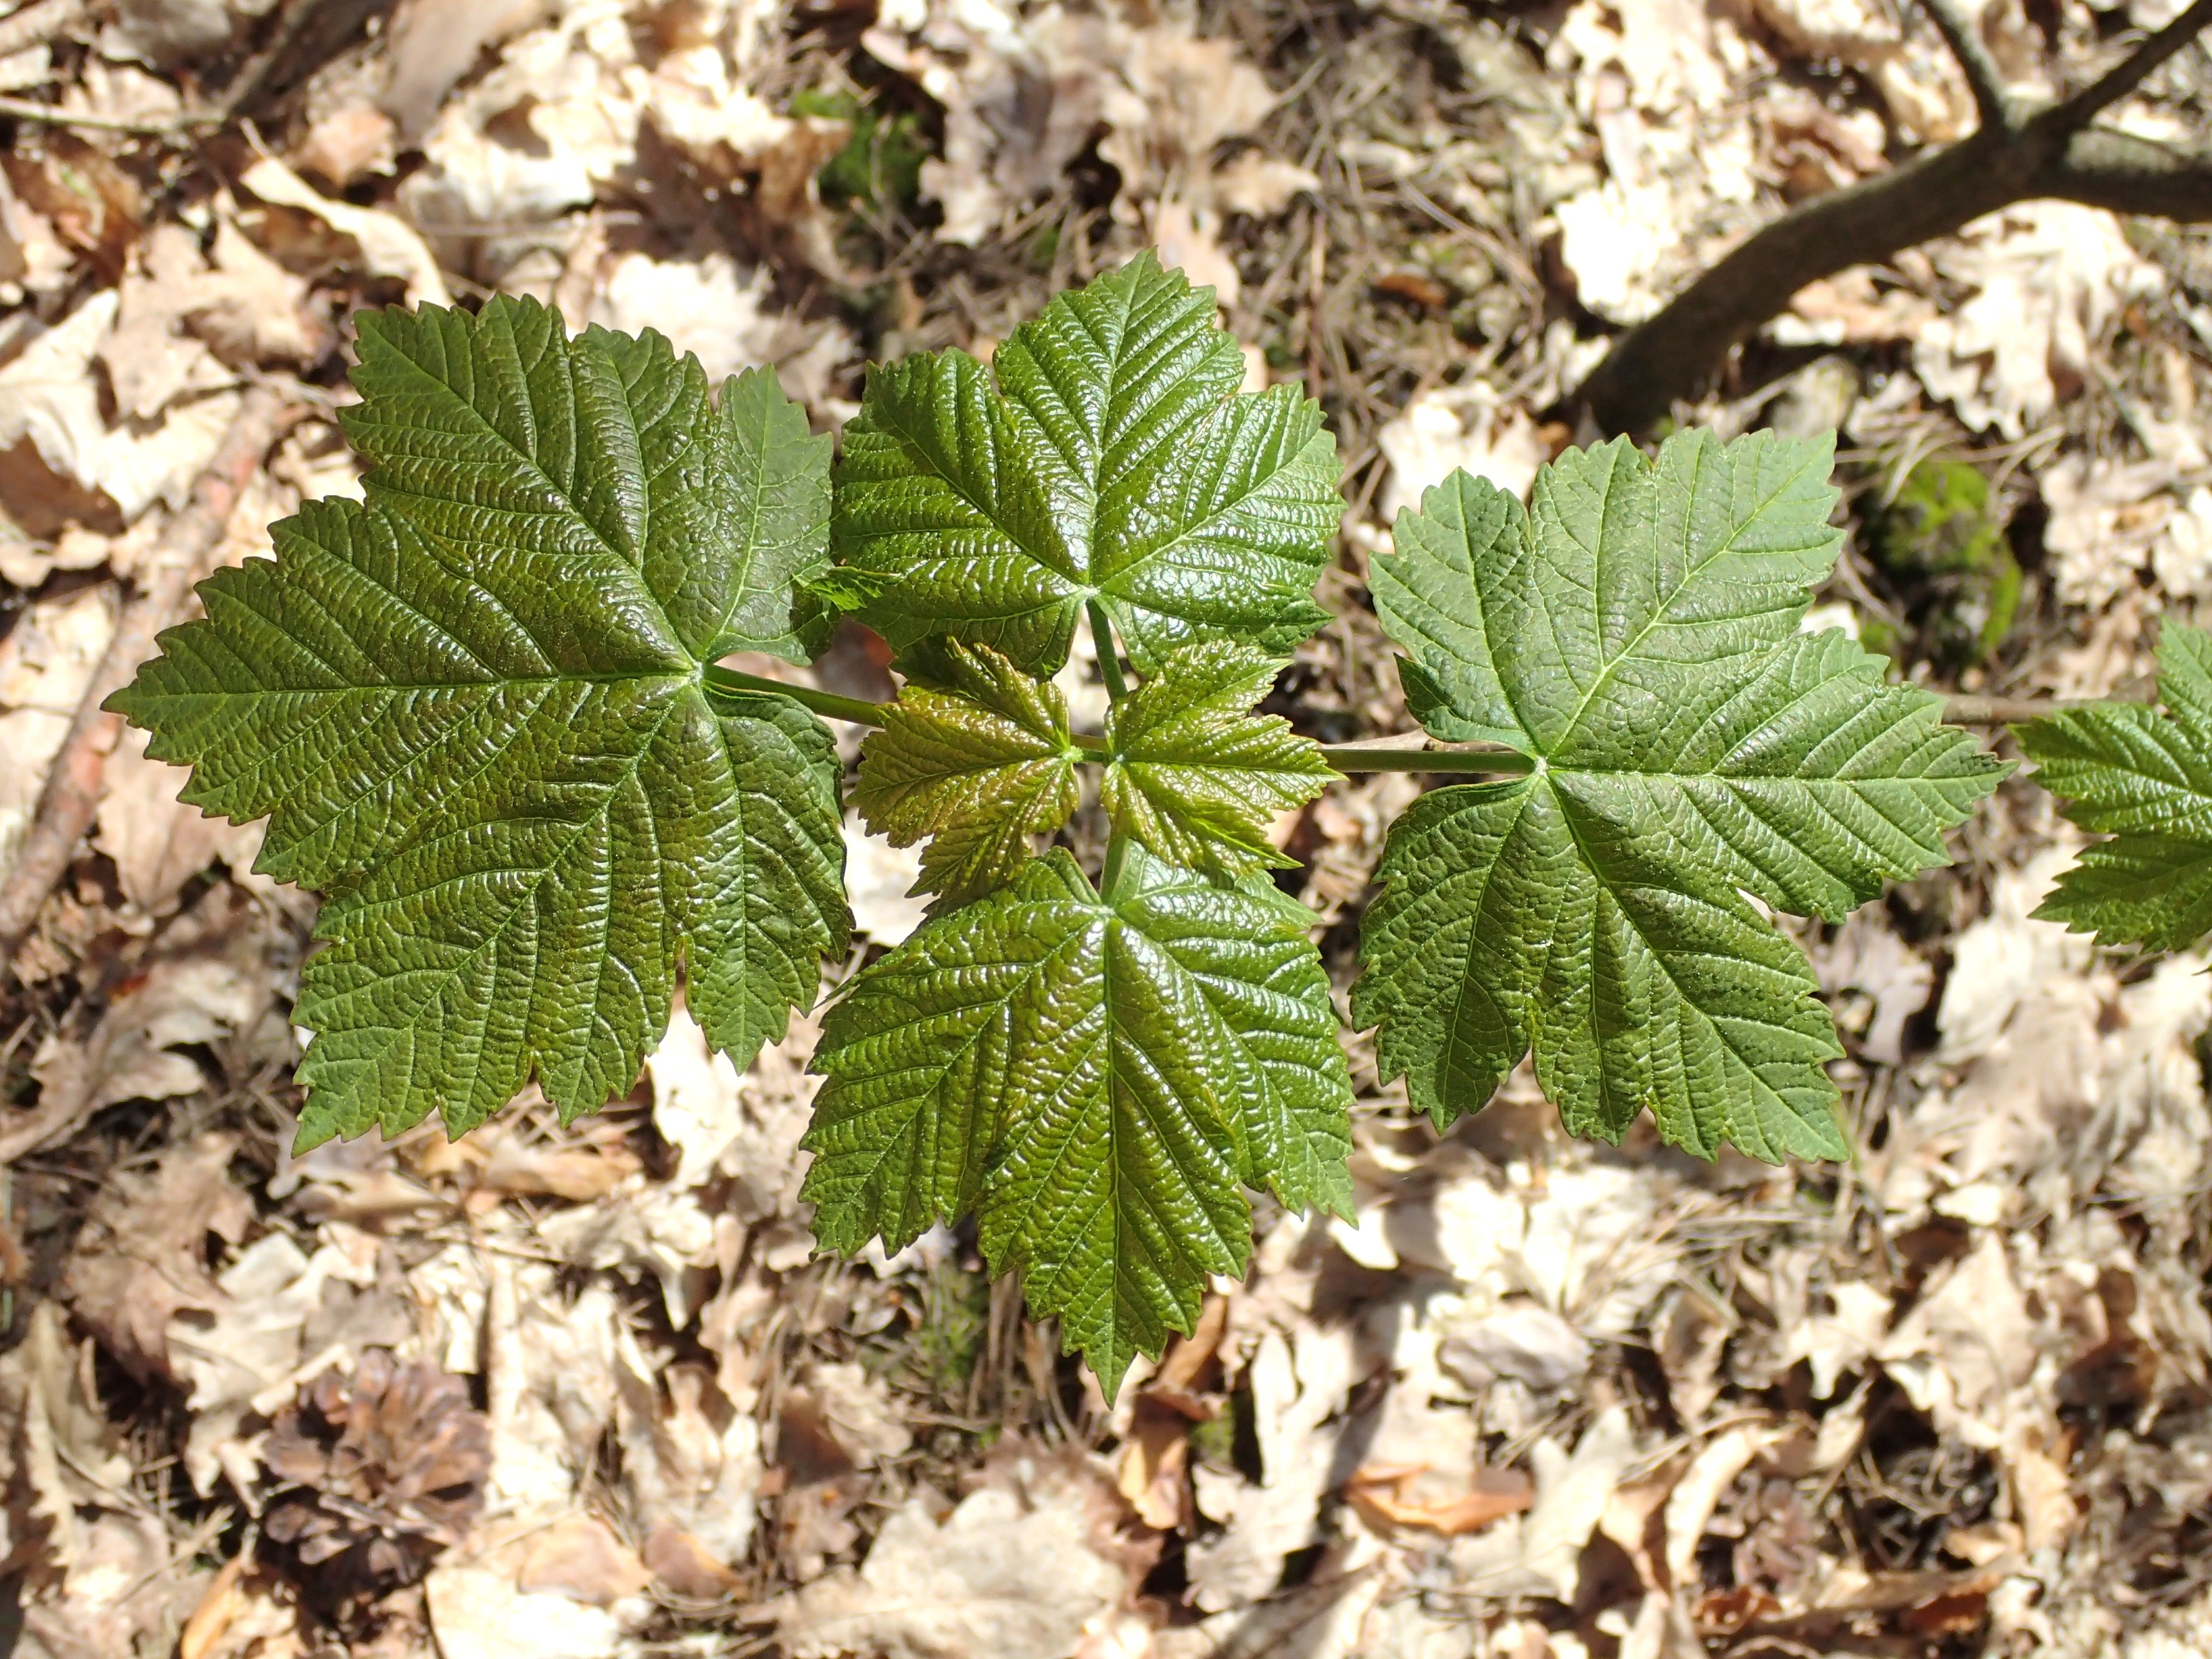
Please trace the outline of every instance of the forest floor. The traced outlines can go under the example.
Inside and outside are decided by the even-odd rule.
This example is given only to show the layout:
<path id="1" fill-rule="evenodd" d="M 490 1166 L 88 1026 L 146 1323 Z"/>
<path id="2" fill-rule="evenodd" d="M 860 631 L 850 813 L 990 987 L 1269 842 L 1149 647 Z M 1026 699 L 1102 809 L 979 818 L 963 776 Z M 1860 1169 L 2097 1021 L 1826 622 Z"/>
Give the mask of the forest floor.
<path id="1" fill-rule="evenodd" d="M 459 1145 L 432 1128 L 291 1156 L 298 1036 L 289 1017 L 316 903 L 251 872 L 259 833 L 201 817 L 136 734 L 102 733 L 97 821 L 38 915 L 0 1009 L 1 1651 L 43 1659 L 888 1655 L 898 1659 L 1532 1659 L 2212 1652 L 2212 1113 L 2206 1105 L 2207 962 L 2109 954 L 2027 915 L 2078 842 L 2017 779 L 1955 837 L 1960 859 L 1834 927 L 1799 927 L 1850 1051 L 1835 1067 L 1858 1146 L 1845 1167 L 1692 1161 L 1638 1128 L 1619 1149 L 1567 1140 L 1523 1070 L 1486 1112 L 1435 1133 L 1355 1037 L 1357 1224 L 1262 1212 L 1252 1272 L 1110 1404 L 954 1231 L 888 1259 L 815 1259 L 799 1190 L 811 1022 L 739 1077 L 683 1013 L 629 1099 L 566 1130 L 531 1099 Z M 1151 246 L 1216 290 L 1257 382 L 1303 381 L 1336 428 L 1348 511 L 1320 598 L 1340 619 L 1303 648 L 1267 707 L 1325 741 L 1410 729 L 1364 579 L 1395 511 L 1460 465 L 1516 489 L 1576 434 L 1553 410 L 1615 334 L 1784 204 L 1890 166 L 1971 125 L 1967 91 L 1917 11 L 1878 0 L 1136 1 L 1095 7 L 981 0 L 36 0 L 0 24 L 0 868 L 15 860 L 86 687 L 179 545 L 191 491 L 260 386 L 296 415 L 237 489 L 209 563 L 265 554 L 269 521 L 358 481 L 335 424 L 356 307 L 531 293 L 581 324 L 664 330 L 715 377 L 768 362 L 827 431 L 855 410 L 865 362 L 922 348 L 988 351 L 1053 295 Z M 1839 433 L 1849 544 L 1820 611 L 1935 689 L 2009 696 L 2145 696 L 2159 619 L 2212 610 L 2212 234 L 2038 203 L 1804 292 L 1688 419 Z M 1421 784 L 1387 775 L 1340 785 L 1281 829 L 1340 992 L 1384 829 Z M 2055 87 L 2178 9 L 2163 0 L 1987 0 L 1982 31 L 2017 84 Z M 916 924 L 915 860 L 850 830 L 857 966 Z M 2212 58 L 2200 43 L 2118 112 L 2146 133 L 2212 131 Z M 810 674 L 835 690 L 890 696 L 880 644 L 853 629 Z"/>

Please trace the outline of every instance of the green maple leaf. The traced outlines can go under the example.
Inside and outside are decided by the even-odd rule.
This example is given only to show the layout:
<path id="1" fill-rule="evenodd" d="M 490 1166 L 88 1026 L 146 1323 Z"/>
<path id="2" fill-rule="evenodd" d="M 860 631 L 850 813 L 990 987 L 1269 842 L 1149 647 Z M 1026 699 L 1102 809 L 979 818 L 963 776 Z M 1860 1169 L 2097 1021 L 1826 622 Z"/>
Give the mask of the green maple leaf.
<path id="1" fill-rule="evenodd" d="M 1296 734 L 1285 720 L 1250 714 L 1285 664 L 1258 650 L 1227 641 L 1211 641 L 1180 647 L 1162 662 L 1157 674 L 1109 711 L 1107 739 L 1109 754 L 1100 798 L 1113 823 L 1172 862 L 1236 876 L 1290 864 L 1269 843 L 1267 833 L 1277 814 L 1316 797 L 1335 775 L 1314 743 Z"/>
<path id="2" fill-rule="evenodd" d="M 565 335 L 556 315 L 531 301 L 495 299 L 477 318 L 440 309 L 363 314 L 348 434 L 371 462 L 365 501 L 314 503 L 275 529 L 276 558 L 221 572 L 201 587 L 207 617 L 163 635 L 163 652 L 110 705 L 152 733 L 149 753 L 195 767 L 185 799 L 236 820 L 270 816 L 260 870 L 328 891 L 295 1017 L 315 1035 L 303 1064 L 302 1146 L 380 1126 L 392 1134 L 438 1109 L 455 1134 L 484 1119 L 536 1077 L 566 1117 L 627 1091 L 667 1023 L 678 971 L 708 1037 L 741 1066 L 815 995 L 820 956 L 846 944 L 836 754 L 827 730 L 788 699 L 708 692 L 702 666 L 736 647 L 790 651 L 790 580 L 823 556 L 828 447 L 763 372 L 738 378 L 711 406 L 703 373 L 657 336 Z"/>
<path id="3" fill-rule="evenodd" d="M 1334 448 L 1316 405 L 1290 386 L 1238 396 L 1245 364 L 1235 340 L 1215 325 L 1213 296 L 1146 255 L 1079 292 L 1061 295 L 998 348 L 990 369 L 958 349 L 872 367 L 861 414 L 846 427 L 832 537 L 841 563 L 864 580 L 836 590 L 901 652 L 939 634 L 994 647 L 1027 672 L 1048 676 L 1063 664 L 1077 617 L 1095 599 L 1111 614 L 1133 663 L 1149 674 L 1176 646 L 1202 637 L 1231 637 L 1280 654 L 1328 620 L 1310 597 L 1341 512 Z"/>
<path id="4" fill-rule="evenodd" d="M 805 1145 L 816 1154 L 802 1195 L 816 1205 L 815 1235 L 827 1249 L 857 1249 L 874 1235 L 897 1250 L 932 1224 L 980 1208 L 981 1244 L 996 1270 L 1020 1269 L 1033 1310 L 1062 1316 L 1066 1345 L 1082 1348 L 1111 1399 L 1134 1353 L 1158 1354 L 1169 1332 L 1191 1329 L 1209 1273 L 1240 1273 L 1249 1248 L 1249 1212 L 1239 1184 L 1270 1185 L 1286 1205 L 1346 1208 L 1349 1084 L 1325 976 L 1299 908 L 1269 893 L 1223 888 L 1131 846 L 1101 896 L 1062 849 L 1024 865 L 1009 886 L 930 922 L 854 980 L 826 1018 L 813 1068 L 826 1077 Z"/>
<path id="5" fill-rule="evenodd" d="M 1031 836 L 1059 828 L 1080 804 L 1073 767 L 1083 755 L 1070 735 L 1066 701 L 1054 684 L 1029 677 L 989 647 L 964 647 L 954 642 L 944 648 L 945 686 L 910 678 L 864 746 L 855 800 L 871 826 L 902 847 L 929 836 L 916 891 L 939 893 L 945 904 L 960 905 L 1005 882 L 1030 855 Z"/>
<path id="6" fill-rule="evenodd" d="M 1392 827 L 1365 925 L 1354 1021 L 1380 1026 L 1381 1066 L 1441 1121 L 1480 1107 L 1525 1053 L 1570 1129 L 1616 1139 L 1647 1109 L 1667 1139 L 1707 1157 L 1726 1142 L 1760 1158 L 1845 1155 L 1824 1061 L 1841 1054 L 1804 957 L 1750 902 L 1833 919 L 1878 894 L 1881 882 L 1948 860 L 1943 837 L 2008 769 L 1940 720 L 1936 697 L 1881 684 L 1883 665 L 1841 634 L 1797 631 L 1812 590 L 1833 565 L 1830 443 L 1692 433 L 1670 439 L 1650 463 L 1625 441 L 1565 456 L 1538 476 L 1530 509 L 1462 472 L 1398 520 L 1395 556 L 1376 560 L 1371 586 L 1386 631 L 1412 655 L 1403 672 L 1410 703 L 1437 737 L 1504 741 L 1531 758 L 1526 778 L 1432 791 Z"/>
<path id="7" fill-rule="evenodd" d="M 2014 728 L 2023 751 L 2037 765 L 2036 782 L 2069 802 L 2063 815 L 2083 829 L 2113 837 L 2087 848 L 2034 914 L 2113 945 L 2137 943 L 2166 951 L 2186 950 L 2212 929 L 2212 637 L 2199 629 L 2168 623 L 2158 644 L 2159 693 L 2166 712 L 2136 704 L 2102 703 L 2045 716 Z"/>

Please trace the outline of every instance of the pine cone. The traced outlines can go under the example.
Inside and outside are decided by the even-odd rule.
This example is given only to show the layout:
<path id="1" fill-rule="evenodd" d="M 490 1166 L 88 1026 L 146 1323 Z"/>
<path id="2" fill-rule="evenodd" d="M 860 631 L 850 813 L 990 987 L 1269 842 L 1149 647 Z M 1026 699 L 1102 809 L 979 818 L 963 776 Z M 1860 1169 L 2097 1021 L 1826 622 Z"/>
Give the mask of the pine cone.
<path id="1" fill-rule="evenodd" d="M 425 1364 L 397 1365 L 389 1352 L 373 1348 L 363 1354 L 351 1378 L 327 1370 L 302 1389 L 300 1401 L 277 1415 L 263 1455 L 270 1472 L 297 1486 L 270 1505 L 264 1524 L 268 1538 L 290 1547 L 301 1565 L 319 1567 L 316 1589 L 333 1597 L 381 1591 L 420 1577 L 438 1550 L 459 1542 L 483 1500 L 490 1464 L 487 1418 L 470 1407 L 465 1380 Z"/>

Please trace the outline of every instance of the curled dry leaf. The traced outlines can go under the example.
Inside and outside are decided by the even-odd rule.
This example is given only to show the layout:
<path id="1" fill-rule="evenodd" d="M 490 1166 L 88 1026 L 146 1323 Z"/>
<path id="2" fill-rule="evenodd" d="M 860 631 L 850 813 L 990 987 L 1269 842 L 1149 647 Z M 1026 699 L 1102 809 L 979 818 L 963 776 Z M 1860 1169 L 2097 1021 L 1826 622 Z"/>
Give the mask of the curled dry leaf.
<path id="1" fill-rule="evenodd" d="M 438 1550 L 459 1544 L 483 1502 L 490 1461 L 487 1419 L 470 1406 L 467 1381 L 426 1364 L 399 1364 L 387 1350 L 372 1348 L 362 1354 L 349 1379 L 334 1369 L 322 1372 L 276 1420 L 263 1457 L 271 1474 L 295 1489 L 270 1504 L 264 1524 L 269 1538 L 290 1548 L 303 1565 L 318 1568 L 315 1588 L 336 1599 L 341 1587 L 368 1591 L 415 1580 Z"/>
<path id="2" fill-rule="evenodd" d="M 324 196 L 280 161 L 264 156 L 246 170 L 239 183 L 263 203 L 305 212 L 356 245 L 362 270 L 368 276 L 394 277 L 404 282 L 407 302 L 416 306 L 450 304 L 450 297 L 437 261 L 421 235 L 404 222 L 383 210 L 359 207 L 341 199 Z"/>
<path id="3" fill-rule="evenodd" d="M 779 1634 L 792 1659 L 842 1659 L 881 1655 L 889 1659 L 938 1659 L 938 1656 L 988 1655 L 993 1659 L 1060 1659 L 1076 1650 L 1088 1630 L 1121 1606 L 1130 1589 L 1128 1567 L 1101 1541 L 1116 1504 L 1109 1480 L 1089 1462 L 1067 1457 L 1051 1462 L 1024 1459 L 945 1514 L 925 1498 L 913 1498 L 890 1516 L 860 1569 L 839 1569 L 779 1605 Z"/>
<path id="4" fill-rule="evenodd" d="M 51 472 L 104 498 L 125 524 L 134 520 L 158 501 L 178 507 L 217 448 L 238 409 L 237 392 L 216 389 L 168 407 L 158 421 L 110 422 L 101 406 L 100 388 L 90 370 L 95 354 L 117 322 L 121 296 L 110 289 L 90 296 L 58 325 L 41 334 L 0 372 L 0 448 L 27 441 Z"/>
<path id="5" fill-rule="evenodd" d="M 239 1142 L 228 1133 L 208 1133 L 170 1147 L 150 1169 L 115 1174 L 94 1199 L 62 1278 L 61 1291 L 75 1314 L 129 1373 L 142 1382 L 173 1375 L 166 1334 L 173 1317 L 185 1309 L 211 1312 L 224 1304 L 223 1294 L 205 1264 L 210 1236 L 236 1244 L 253 1216 L 252 1203 L 228 1172 Z"/>

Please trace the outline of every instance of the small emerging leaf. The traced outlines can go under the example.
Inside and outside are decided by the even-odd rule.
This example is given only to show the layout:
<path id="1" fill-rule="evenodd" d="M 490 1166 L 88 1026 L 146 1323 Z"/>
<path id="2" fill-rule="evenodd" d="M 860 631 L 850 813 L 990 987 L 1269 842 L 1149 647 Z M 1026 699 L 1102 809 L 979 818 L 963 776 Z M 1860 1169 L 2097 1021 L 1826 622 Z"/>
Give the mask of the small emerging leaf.
<path id="1" fill-rule="evenodd" d="M 1249 1213 L 1238 1184 L 1270 1184 L 1287 1206 L 1348 1206 L 1349 1084 L 1324 971 L 1299 919 L 1273 902 L 1166 866 L 1134 846 L 1102 897 L 1063 849 L 1027 864 L 1006 888 L 932 921 L 857 977 L 827 1018 L 813 1066 L 826 1077 L 805 1145 L 816 1155 L 802 1194 L 816 1205 L 815 1234 L 827 1248 L 855 1250 L 874 1235 L 899 1249 L 932 1224 L 981 1207 L 981 1243 L 995 1270 L 1020 1269 L 1035 1311 L 1062 1317 L 1066 1346 L 1083 1349 L 1110 1400 L 1135 1353 L 1158 1354 L 1170 1332 L 1190 1330 L 1210 1273 L 1241 1273 L 1249 1246 Z"/>
<path id="2" fill-rule="evenodd" d="M 790 650 L 789 580 L 822 557 L 829 450 L 764 371 L 734 380 L 714 407 L 700 367 L 656 336 L 566 335 L 556 314 L 531 301 L 495 298 L 476 317 L 439 309 L 363 314 L 348 434 L 371 462 L 364 501 L 313 503 L 273 530 L 276 557 L 222 571 L 200 587 L 207 617 L 163 635 L 163 652 L 110 705 L 153 733 L 149 753 L 195 767 L 185 799 L 234 819 L 270 817 L 259 870 L 328 891 L 295 1017 L 316 1035 L 303 1062 L 302 1146 L 379 1126 L 393 1135 L 438 1109 L 456 1134 L 501 1108 L 535 1075 L 566 1118 L 627 1091 L 668 1023 L 678 972 L 708 1037 L 741 1066 L 816 994 L 821 955 L 846 943 L 836 753 L 828 731 L 787 698 L 708 698 L 700 667 L 733 649 Z"/>
<path id="3" fill-rule="evenodd" d="M 2036 782 L 2069 801 L 2063 816 L 2086 830 L 2113 837 L 2087 848 L 2033 915 L 2094 935 L 2106 945 L 2142 944 L 2157 950 L 2184 951 L 2212 930 L 2212 635 L 2169 622 L 2158 644 L 2159 691 L 2166 713 L 2136 704 L 2102 703 L 2045 716 L 2014 728 L 2022 750 L 2037 766 Z"/>
<path id="4" fill-rule="evenodd" d="M 1212 293 L 1161 268 L 1148 252 L 1080 291 L 1060 295 L 997 349 L 990 369 L 957 349 L 871 368 L 861 414 L 846 427 L 832 538 L 841 562 L 865 579 L 847 587 L 864 619 L 902 652 L 939 634 L 992 646 L 1034 675 L 1056 672 L 1087 601 L 1102 600 L 1139 671 L 1150 674 L 1179 643 L 1225 635 L 1280 654 L 1328 620 L 1310 597 L 1341 513 L 1335 449 L 1316 404 L 1290 386 L 1238 396 L 1245 364 L 1235 339 L 1217 325 Z"/>
<path id="5" fill-rule="evenodd" d="M 1100 798 L 1115 828 L 1132 835 L 1170 862 L 1236 875 L 1289 864 L 1267 840 L 1274 817 L 1316 796 L 1335 775 L 1316 745 L 1277 716 L 1254 716 L 1250 709 L 1271 688 L 1284 663 L 1249 647 L 1213 641 L 1178 649 L 1161 664 L 1158 673 L 1113 708 L 1108 716 L 1109 761 Z"/>
<path id="6" fill-rule="evenodd" d="M 1030 857 L 1031 836 L 1057 830 L 1080 804 L 1073 767 L 1082 755 L 1071 740 L 1066 702 L 1057 686 L 1029 677 L 988 646 L 968 648 L 950 641 L 943 648 L 949 687 L 910 679 L 863 749 L 856 800 L 870 825 L 901 847 L 930 836 L 916 892 L 935 892 L 956 907 L 1002 884 Z"/>
<path id="7" fill-rule="evenodd" d="M 1392 827 L 1364 927 L 1354 1021 L 1379 1024 L 1382 1075 L 1407 1075 L 1412 1099 L 1442 1122 L 1480 1107 L 1525 1053 L 1570 1129 L 1616 1139 L 1647 1109 L 1667 1139 L 1706 1157 L 1729 1142 L 1759 1158 L 1845 1155 L 1824 1062 L 1841 1053 L 1802 954 L 1747 900 L 1838 920 L 1892 879 L 1947 860 L 1943 837 L 2008 769 L 1940 720 L 1935 696 L 1882 684 L 1882 665 L 1840 633 L 1799 634 L 1799 618 L 1836 557 L 1829 443 L 1689 433 L 1670 439 L 1650 462 L 1624 441 L 1565 456 L 1538 475 L 1531 509 L 1461 472 L 1398 520 L 1393 555 L 1375 560 L 1371 584 L 1384 629 L 1412 654 L 1403 671 L 1409 702 L 1437 737 L 1504 741 L 1539 763 L 1526 779 L 1431 792 Z"/>

